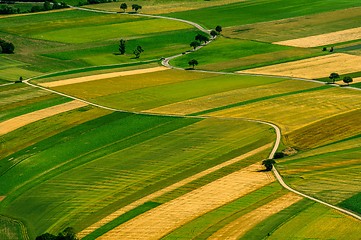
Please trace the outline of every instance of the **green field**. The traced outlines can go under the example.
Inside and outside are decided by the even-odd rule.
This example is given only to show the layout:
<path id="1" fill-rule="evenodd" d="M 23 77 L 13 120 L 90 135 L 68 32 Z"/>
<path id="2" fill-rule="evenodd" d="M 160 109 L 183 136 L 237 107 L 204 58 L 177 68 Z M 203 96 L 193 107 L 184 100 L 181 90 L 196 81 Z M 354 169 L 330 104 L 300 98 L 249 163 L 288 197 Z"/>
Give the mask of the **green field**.
<path id="1" fill-rule="evenodd" d="M 359 122 L 361 115 L 361 96 L 358 90 L 325 84 L 328 78 L 318 79 L 322 82 L 296 80 L 285 77 L 257 76 L 234 73 L 241 70 L 293 61 L 333 53 L 316 48 L 299 48 L 277 45 L 272 42 L 326 33 L 359 27 L 361 2 L 353 0 L 251 0 L 138 0 L 127 2 L 129 13 L 133 3 L 142 5 L 140 12 L 189 20 L 211 29 L 218 25 L 223 27 L 221 35 L 200 50 L 192 51 L 189 45 L 200 31 L 186 23 L 172 20 L 151 18 L 132 14 L 114 14 L 68 9 L 31 14 L 0 16 L 0 38 L 15 44 L 14 54 L 0 54 L 0 84 L 33 77 L 32 83 L 39 84 L 107 73 L 127 72 L 125 76 L 100 79 L 86 82 L 58 86 L 51 89 L 104 106 L 87 105 L 30 123 L 0 136 L 0 184 L 0 206 L 0 239 L 32 239 L 45 232 L 57 234 L 67 227 L 73 227 L 82 239 L 94 239 L 153 213 L 211 186 L 228 176 L 238 176 L 247 185 L 253 185 L 256 179 L 243 179 L 247 172 L 252 176 L 262 168 L 260 162 L 268 157 L 275 139 L 275 130 L 271 126 L 250 120 L 259 120 L 279 126 L 282 132 L 282 141 L 277 151 L 287 150 L 285 156 L 277 160 L 277 168 L 288 185 L 301 192 L 360 214 L 361 128 Z M 270 173 L 262 173 L 268 182 L 240 198 L 236 197 L 203 214 L 196 210 L 189 221 L 176 225 L 163 239 L 217 239 L 222 231 L 241 239 L 360 239 L 360 221 L 318 203 L 298 196 L 283 188 Z M 18 117 L 71 101 L 69 97 L 32 87 L 23 83 L 0 86 L 0 122 L 16 126 Z M 195 58 L 200 64 L 193 70 L 172 69 L 132 75 L 130 71 L 158 67 L 162 58 L 183 53 L 180 57 L 171 60 L 170 64 L 182 68 L 189 68 L 188 61 Z M 335 51 L 360 56 L 360 38 L 352 41 L 335 44 Z M 83 6 L 87 8 L 118 11 L 121 1 Z M 126 39 L 126 53 L 119 55 L 119 39 Z M 134 56 L 133 51 L 139 44 L 145 50 L 137 60 Z M 348 75 L 354 78 L 361 76 L 359 71 Z M 194 207 L 208 203 L 194 201 Z M 174 216 L 180 213 L 166 212 L 167 216 Z M 142 238 L 134 232 L 133 239 Z M 72 4 L 77 4 L 77 0 L 67 0 Z M 151 223 L 145 223 L 144 228 L 149 228 Z M 106 106 L 119 110 L 112 112 Z M 244 171 L 245 175 L 234 174 Z"/>
<path id="2" fill-rule="evenodd" d="M 168 16 L 194 21 L 202 24 L 210 28 L 214 28 L 215 26 L 220 25 L 224 27 L 241 25 L 268 21 L 314 14 L 323 12 L 332 11 L 336 9 L 343 9 L 353 7 L 357 7 L 361 5 L 359 2 L 352 0 L 346 0 L 341 2 L 336 0 L 326 0 L 328 1 L 319 0 L 315 1 L 311 0 L 293 0 L 287 1 L 287 7 L 283 0 L 256 0 L 254 1 L 244 1 L 237 3 L 188 11 L 165 14 Z"/>

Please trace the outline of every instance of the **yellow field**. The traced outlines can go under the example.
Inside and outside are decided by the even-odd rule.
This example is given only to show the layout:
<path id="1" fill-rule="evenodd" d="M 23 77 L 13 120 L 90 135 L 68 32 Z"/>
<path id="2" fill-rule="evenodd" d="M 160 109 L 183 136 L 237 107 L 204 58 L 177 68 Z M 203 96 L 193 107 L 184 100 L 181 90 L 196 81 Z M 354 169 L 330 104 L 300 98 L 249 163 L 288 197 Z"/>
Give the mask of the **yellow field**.
<path id="1" fill-rule="evenodd" d="M 54 106 L 44 109 L 33 112 L 16 117 L 0 123 L 0 136 L 8 133 L 26 125 L 31 123 L 51 116 L 68 111 L 78 108 L 86 106 L 88 104 L 78 101 L 72 101 L 70 102 Z"/>
<path id="2" fill-rule="evenodd" d="M 271 216 L 283 210 L 302 199 L 302 197 L 293 193 L 288 193 L 244 215 L 222 228 L 211 236 L 209 239 L 213 240 L 220 239 L 238 239 L 244 234 L 255 226 L 262 221 Z"/>
<path id="3" fill-rule="evenodd" d="M 339 88 L 330 88 L 328 89 L 303 93 L 282 97 L 267 100 L 253 103 L 238 107 L 227 109 L 214 113 L 210 113 L 211 116 L 236 117 L 241 117 L 264 120 L 274 122 L 280 126 L 284 134 L 288 133 L 317 121 L 343 113 L 361 108 L 361 96 L 359 91 Z"/>
<path id="4" fill-rule="evenodd" d="M 290 46 L 307 48 L 310 47 L 315 47 L 327 45 L 331 45 L 337 43 L 350 41 L 354 40 L 361 39 L 361 27 L 357 27 L 359 28 L 354 28 L 330 33 L 317 35 L 301 38 L 283 41 L 275 42 L 273 43 L 276 44 Z"/>
<path id="5" fill-rule="evenodd" d="M 193 191 L 153 209 L 123 224 L 108 232 L 98 239 L 119 239 L 120 236 L 125 239 L 158 239 L 175 229 L 192 220 L 214 209 L 243 196 L 276 180 L 270 172 L 258 172 L 263 167 L 258 163 L 245 168 L 219 179 Z"/>
<path id="6" fill-rule="evenodd" d="M 55 87 L 67 85 L 92 81 L 106 79 L 118 77 L 134 75 L 148 73 L 156 72 L 161 71 L 168 70 L 168 68 L 161 66 L 156 67 L 143 69 L 133 70 L 117 72 L 107 73 L 95 75 L 81 77 L 77 78 L 62 80 L 51 82 L 38 84 L 45 87 Z"/>
<path id="7" fill-rule="evenodd" d="M 197 98 L 171 104 L 148 110 L 145 112 L 168 114 L 170 113 L 175 114 L 179 114 L 186 115 L 222 106 L 227 106 L 227 105 L 258 98 L 278 94 L 306 89 L 314 87 L 320 86 L 320 84 L 311 82 L 288 80 L 286 80 L 281 82 L 253 87 L 238 89 Z"/>
<path id="8" fill-rule="evenodd" d="M 256 68 L 248 70 L 240 71 L 240 73 L 251 73 L 272 75 L 279 76 L 284 76 L 305 78 L 312 79 L 327 77 L 333 72 L 336 72 L 340 74 L 345 74 L 360 71 L 361 67 L 361 56 L 357 56 L 343 53 L 336 53 L 329 55 L 316 57 L 302 60 L 279 64 L 264 67 Z"/>
<path id="9" fill-rule="evenodd" d="M 361 109 L 352 111 L 340 114 L 330 118 L 321 120 L 309 125 L 310 126 L 305 127 L 290 133 L 285 136 L 286 142 L 290 145 L 299 149 L 305 149 L 312 148 L 320 146 L 350 137 L 361 134 L 361 126 L 359 122 L 361 118 Z"/>

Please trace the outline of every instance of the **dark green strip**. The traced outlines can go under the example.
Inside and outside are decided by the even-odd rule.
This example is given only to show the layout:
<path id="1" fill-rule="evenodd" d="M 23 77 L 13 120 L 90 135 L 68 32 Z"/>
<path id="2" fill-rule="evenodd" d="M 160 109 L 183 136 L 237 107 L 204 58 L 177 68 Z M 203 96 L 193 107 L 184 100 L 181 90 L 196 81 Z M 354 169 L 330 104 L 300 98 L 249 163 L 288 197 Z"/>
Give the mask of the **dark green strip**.
<path id="1" fill-rule="evenodd" d="M 264 239 L 271 235 L 275 231 L 284 224 L 292 219 L 305 210 L 310 207 L 315 203 L 307 199 L 304 199 L 294 204 L 278 213 L 273 215 L 257 225 L 245 234 L 241 239 L 254 240 Z"/>
<path id="2" fill-rule="evenodd" d="M 139 215 L 148 211 L 162 204 L 154 202 L 153 202 L 147 202 L 123 214 L 117 218 L 101 227 L 97 229 L 93 232 L 81 239 L 86 240 L 91 240 L 101 236 L 107 232 L 124 223 L 134 218 Z"/>
<path id="3" fill-rule="evenodd" d="M 338 204 L 341 207 L 343 207 L 351 210 L 357 213 L 361 214 L 361 192 L 352 196 L 352 197 L 345 200 Z"/>
<path id="4" fill-rule="evenodd" d="M 322 86 L 314 88 L 307 89 L 291 92 L 279 94 L 258 98 L 236 103 L 207 110 L 191 114 L 189 115 L 192 116 L 197 116 L 207 114 L 209 113 L 218 111 L 235 107 L 237 107 L 253 103 L 257 102 L 271 99 L 281 97 L 297 94 L 315 91 L 322 90 L 329 88 L 331 86 L 323 85 Z"/>

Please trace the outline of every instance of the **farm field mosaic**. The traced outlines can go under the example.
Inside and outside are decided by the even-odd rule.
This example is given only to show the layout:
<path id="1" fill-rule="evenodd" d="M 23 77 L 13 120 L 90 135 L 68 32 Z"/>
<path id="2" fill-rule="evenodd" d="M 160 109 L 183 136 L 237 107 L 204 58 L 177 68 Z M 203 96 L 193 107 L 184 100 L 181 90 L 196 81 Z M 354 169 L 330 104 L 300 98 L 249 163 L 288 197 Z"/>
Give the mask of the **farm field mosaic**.
<path id="1" fill-rule="evenodd" d="M 304 239 L 337 239 L 358 240 L 361 235 L 361 128 L 359 122 L 361 115 L 361 93 L 360 36 L 361 2 L 353 0 L 209 0 L 142 0 L 101 2 L 67 0 L 59 6 L 55 3 L 3 3 L 0 9 L 0 239 L 72 239 Z"/>

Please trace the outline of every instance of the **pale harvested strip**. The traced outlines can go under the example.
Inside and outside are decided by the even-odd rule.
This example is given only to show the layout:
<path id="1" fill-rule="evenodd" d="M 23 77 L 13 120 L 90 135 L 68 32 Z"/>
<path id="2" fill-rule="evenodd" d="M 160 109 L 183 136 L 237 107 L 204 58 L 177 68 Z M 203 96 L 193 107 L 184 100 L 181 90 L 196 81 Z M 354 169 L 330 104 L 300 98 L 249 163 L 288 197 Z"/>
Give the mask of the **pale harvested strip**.
<path id="1" fill-rule="evenodd" d="M 276 44 L 289 46 L 300 47 L 305 47 L 303 48 L 322 46 L 327 45 L 354 40 L 361 39 L 361 27 L 357 27 L 359 28 L 354 28 L 330 33 L 317 35 L 290 40 L 275 42 L 273 43 Z"/>
<path id="2" fill-rule="evenodd" d="M 121 215 L 145 203 L 146 202 L 151 200 L 164 194 L 172 191 L 189 183 L 206 175 L 216 171 L 222 168 L 237 162 L 254 155 L 268 149 L 272 147 L 273 143 L 269 143 L 235 158 L 211 168 L 208 169 L 176 183 L 154 193 L 140 199 L 118 210 L 99 221 L 85 229 L 77 234 L 78 237 L 81 238 L 89 234 L 99 228 L 115 219 Z"/>
<path id="3" fill-rule="evenodd" d="M 357 77 L 359 78 L 353 78 L 353 82 L 349 84 L 351 84 L 360 83 L 361 81 L 361 77 Z M 339 81 L 336 82 L 336 83 L 341 85 L 344 84 L 346 84 L 341 80 Z"/>
<path id="4" fill-rule="evenodd" d="M 98 239 L 101 239 L 130 239 L 159 239 L 173 230 L 198 217 L 203 215 L 208 212 L 237 199 L 276 180 L 270 172 L 261 172 L 262 167 L 260 163 L 257 163 L 226 176 L 197 189 L 182 196 L 157 207 L 125 223 L 110 231 Z"/>
<path id="5" fill-rule="evenodd" d="M 0 135 L 3 135 L 15 130 L 26 125 L 31 123 L 51 116 L 68 111 L 85 106 L 88 104 L 76 100 L 70 102 L 54 106 L 33 112 L 16 117 L 0 123 Z"/>
<path id="6" fill-rule="evenodd" d="M 250 73 L 271 75 L 296 77 L 312 79 L 318 78 L 327 77 L 333 72 L 336 72 L 340 74 L 345 74 L 360 71 L 361 67 L 361 56 L 357 56 L 343 53 L 337 53 L 328 55 L 316 57 L 302 60 L 279 64 L 247 70 L 241 71 L 238 73 Z"/>
<path id="7" fill-rule="evenodd" d="M 0 202 L 5 199 L 6 196 L 0 196 Z"/>
<path id="8" fill-rule="evenodd" d="M 161 71 L 168 70 L 168 68 L 161 66 L 156 67 L 143 69 L 133 70 L 117 72 L 101 74 L 82 77 L 63 80 L 56 81 L 52 82 L 38 84 L 45 87 L 55 87 L 72 84 L 80 83 L 98 80 L 112 78 L 116 77 L 134 75 L 148 73 Z"/>
<path id="9" fill-rule="evenodd" d="M 269 203 L 258 208 L 246 214 L 234 221 L 224 227 L 212 235 L 209 239 L 238 239 L 248 231 L 261 222 L 267 218 L 283 210 L 302 199 L 302 197 L 293 193 L 288 193 L 274 200 Z"/>
<path id="10" fill-rule="evenodd" d="M 285 93 L 295 91 L 306 89 L 319 86 L 318 83 L 311 82 L 288 80 L 277 83 L 269 84 L 253 87 L 238 89 L 230 91 L 219 93 L 175 103 L 147 110 L 145 112 L 168 114 L 170 113 L 175 114 L 181 114 L 185 115 L 194 113 L 222 106 L 226 106 L 232 104 L 240 102 L 272 95 Z"/>

